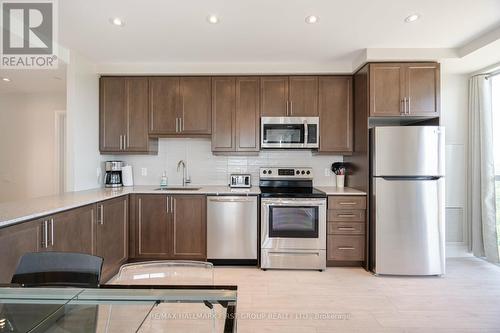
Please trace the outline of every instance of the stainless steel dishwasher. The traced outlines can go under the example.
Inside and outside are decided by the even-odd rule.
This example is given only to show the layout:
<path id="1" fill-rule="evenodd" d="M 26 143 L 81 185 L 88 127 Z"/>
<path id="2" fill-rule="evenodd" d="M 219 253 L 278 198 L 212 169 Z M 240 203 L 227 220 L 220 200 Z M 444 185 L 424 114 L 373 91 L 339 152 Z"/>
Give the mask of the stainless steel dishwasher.
<path id="1" fill-rule="evenodd" d="M 258 243 L 257 238 L 258 219 L 257 196 L 208 196 L 207 211 L 207 259 L 215 263 L 250 263 L 251 260 L 256 264 Z"/>

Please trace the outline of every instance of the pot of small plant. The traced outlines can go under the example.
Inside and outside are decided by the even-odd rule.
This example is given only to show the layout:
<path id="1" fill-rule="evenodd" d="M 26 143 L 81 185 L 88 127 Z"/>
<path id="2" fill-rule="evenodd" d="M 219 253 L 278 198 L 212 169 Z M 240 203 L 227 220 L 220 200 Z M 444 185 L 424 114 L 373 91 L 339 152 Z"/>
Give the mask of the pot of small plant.
<path id="1" fill-rule="evenodd" d="M 345 164 L 341 162 L 337 162 L 332 164 L 331 168 L 332 172 L 336 175 L 336 186 L 340 188 L 343 188 L 345 183 L 345 176 L 347 172 L 347 168 Z"/>

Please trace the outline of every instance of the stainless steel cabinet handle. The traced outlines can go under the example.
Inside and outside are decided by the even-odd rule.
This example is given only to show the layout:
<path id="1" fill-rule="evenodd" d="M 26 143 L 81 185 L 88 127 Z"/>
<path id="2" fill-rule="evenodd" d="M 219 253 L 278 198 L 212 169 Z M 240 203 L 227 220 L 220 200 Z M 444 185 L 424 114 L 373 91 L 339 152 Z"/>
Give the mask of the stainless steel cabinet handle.
<path id="1" fill-rule="evenodd" d="M 355 202 L 340 202 L 339 205 L 354 205 L 357 203 Z"/>
<path id="2" fill-rule="evenodd" d="M 169 198 L 167 195 L 166 200 L 166 212 L 168 215 L 169 211 Z"/>
<path id="3" fill-rule="evenodd" d="M 290 115 L 293 115 L 293 103 L 294 102 L 290 101 Z"/>
<path id="4" fill-rule="evenodd" d="M 351 227 L 338 227 L 338 230 L 355 230 L 355 228 Z"/>
<path id="5" fill-rule="evenodd" d="M 100 218 L 99 222 L 102 226 L 104 223 L 104 217 L 103 213 L 104 214 L 103 206 L 102 203 L 99 207 L 100 214 Z"/>
<path id="6" fill-rule="evenodd" d="M 51 246 L 54 246 L 54 219 L 52 218 L 50 219 L 51 229 Z"/>
<path id="7" fill-rule="evenodd" d="M 339 250 L 353 250 L 356 248 L 352 247 L 338 247 Z"/>
<path id="8" fill-rule="evenodd" d="M 129 146 L 129 137 L 128 135 L 124 135 L 124 147 L 125 145 L 124 149 L 127 149 Z"/>
<path id="9" fill-rule="evenodd" d="M 47 248 L 48 246 L 48 222 L 46 219 L 43 223 L 42 238 L 42 248 Z"/>
<path id="10" fill-rule="evenodd" d="M 289 102 L 287 99 L 286 103 L 286 107 L 285 110 L 287 117 L 289 113 Z"/>
<path id="11" fill-rule="evenodd" d="M 176 121 L 176 131 L 175 129 L 176 133 L 179 131 L 179 125 L 178 127 L 179 119 L 177 116 Z"/>
<path id="12" fill-rule="evenodd" d="M 181 129 L 181 132 L 185 131 L 184 130 L 184 117 L 180 118 L 181 127 L 180 125 Z"/>
<path id="13" fill-rule="evenodd" d="M 410 114 L 411 106 L 410 97 L 408 97 L 407 100 L 407 114 Z"/>
<path id="14" fill-rule="evenodd" d="M 352 214 L 339 214 L 336 216 L 341 217 L 355 217 L 358 215 Z"/>
<path id="15" fill-rule="evenodd" d="M 120 135 L 119 151 L 120 150 L 122 150 L 122 135 Z"/>
<path id="16" fill-rule="evenodd" d="M 174 213 L 175 215 L 175 209 L 173 197 L 170 197 L 171 206 L 170 209 L 171 213 Z"/>

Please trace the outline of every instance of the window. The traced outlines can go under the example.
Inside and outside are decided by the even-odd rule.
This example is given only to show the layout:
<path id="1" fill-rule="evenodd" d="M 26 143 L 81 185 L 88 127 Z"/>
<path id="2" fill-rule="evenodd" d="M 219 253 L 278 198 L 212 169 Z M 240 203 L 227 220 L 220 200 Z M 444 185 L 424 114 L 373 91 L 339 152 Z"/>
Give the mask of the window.
<path id="1" fill-rule="evenodd" d="M 492 83 L 492 96 L 493 118 L 493 140 L 495 164 L 495 176 L 496 198 L 496 220 L 499 249 L 500 251 L 500 75 L 496 75 L 491 77 Z"/>

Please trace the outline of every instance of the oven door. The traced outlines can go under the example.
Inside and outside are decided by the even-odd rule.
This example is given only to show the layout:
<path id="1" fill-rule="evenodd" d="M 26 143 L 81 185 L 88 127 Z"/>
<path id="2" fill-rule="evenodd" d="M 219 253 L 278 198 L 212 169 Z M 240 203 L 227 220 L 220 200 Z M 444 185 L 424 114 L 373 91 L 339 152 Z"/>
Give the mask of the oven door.
<path id="1" fill-rule="evenodd" d="M 302 198 L 298 199 L 264 198 L 261 202 L 261 247 L 269 249 L 326 249 L 326 199 L 322 198 Z"/>

